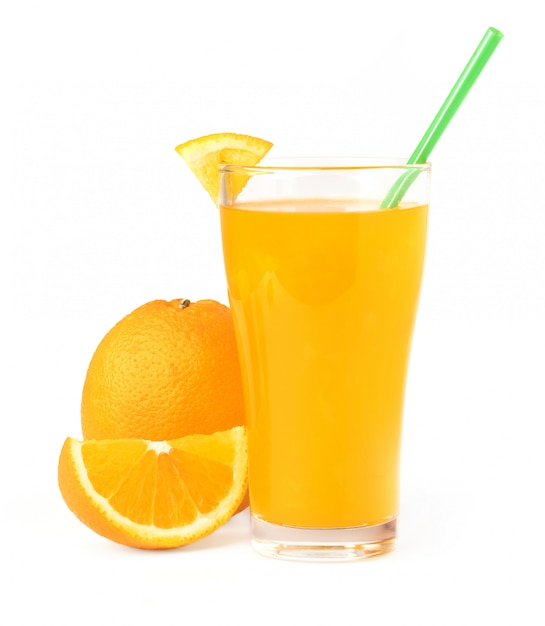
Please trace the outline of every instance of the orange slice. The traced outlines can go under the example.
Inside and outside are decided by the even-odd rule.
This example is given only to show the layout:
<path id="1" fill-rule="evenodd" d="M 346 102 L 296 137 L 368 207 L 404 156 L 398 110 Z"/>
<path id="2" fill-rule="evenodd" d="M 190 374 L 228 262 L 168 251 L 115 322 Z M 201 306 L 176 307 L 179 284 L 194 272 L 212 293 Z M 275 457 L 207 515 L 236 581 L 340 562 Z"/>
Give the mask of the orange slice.
<path id="1" fill-rule="evenodd" d="M 245 427 L 237 427 L 210 435 L 191 435 L 183 438 L 161 442 L 136 439 L 86 440 L 67 438 L 61 451 L 58 470 L 59 487 L 66 504 L 80 520 L 97 533 L 113 541 L 138 548 L 157 549 L 180 547 L 208 535 L 230 519 L 245 496 L 247 485 L 247 452 Z"/>
<path id="2" fill-rule="evenodd" d="M 273 144 L 265 140 L 247 135 L 232 133 L 217 133 L 191 140 L 177 146 L 176 150 L 191 169 L 208 193 L 216 205 L 218 204 L 220 179 L 219 164 L 226 163 L 248 166 L 256 165 L 267 153 Z M 235 182 L 235 196 L 239 193 L 247 182 L 248 176 L 238 176 Z"/>

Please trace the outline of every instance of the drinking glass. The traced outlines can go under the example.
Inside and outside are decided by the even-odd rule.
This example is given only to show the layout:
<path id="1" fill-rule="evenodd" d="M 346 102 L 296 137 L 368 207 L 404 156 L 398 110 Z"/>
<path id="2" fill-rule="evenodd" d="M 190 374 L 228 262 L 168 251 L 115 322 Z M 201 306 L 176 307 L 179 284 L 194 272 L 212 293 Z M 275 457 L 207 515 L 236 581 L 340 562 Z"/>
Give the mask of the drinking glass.
<path id="1" fill-rule="evenodd" d="M 430 164 L 408 165 L 397 159 L 286 159 L 249 167 L 227 164 L 221 167 L 220 212 L 225 269 L 242 371 L 247 418 L 250 504 L 253 546 L 264 555 L 297 560 L 352 560 L 385 553 L 394 547 L 398 512 L 400 448 L 405 383 L 424 262 L 430 183 Z M 412 184 L 396 208 L 381 209 L 382 201 L 397 180 L 412 171 Z"/>

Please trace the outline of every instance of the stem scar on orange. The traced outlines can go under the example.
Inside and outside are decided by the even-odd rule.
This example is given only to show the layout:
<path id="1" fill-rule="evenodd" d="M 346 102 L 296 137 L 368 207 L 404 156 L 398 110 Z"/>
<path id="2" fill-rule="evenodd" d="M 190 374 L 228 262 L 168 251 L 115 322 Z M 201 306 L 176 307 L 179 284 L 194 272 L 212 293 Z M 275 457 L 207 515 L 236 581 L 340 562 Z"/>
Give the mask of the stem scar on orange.
<path id="1" fill-rule="evenodd" d="M 161 441 L 179 438 L 192 434 L 210 434 L 245 424 L 245 417 L 241 375 L 232 317 L 229 308 L 213 300 L 204 300 L 192 303 L 184 299 L 168 301 L 158 300 L 143 305 L 124 318 L 109 331 L 98 346 L 89 365 L 82 394 L 81 422 L 84 439 L 134 438 Z"/>
<path id="2" fill-rule="evenodd" d="M 240 504 L 247 490 L 247 448 L 245 427 L 241 426 L 211 435 L 192 435 L 174 440 L 161 442 L 138 439 L 122 439 L 81 441 L 71 438 L 66 439 L 59 458 L 58 479 L 61 493 L 67 505 L 80 520 L 97 533 L 115 542 L 138 548 L 159 549 L 180 547 L 208 535 L 229 520 Z"/>

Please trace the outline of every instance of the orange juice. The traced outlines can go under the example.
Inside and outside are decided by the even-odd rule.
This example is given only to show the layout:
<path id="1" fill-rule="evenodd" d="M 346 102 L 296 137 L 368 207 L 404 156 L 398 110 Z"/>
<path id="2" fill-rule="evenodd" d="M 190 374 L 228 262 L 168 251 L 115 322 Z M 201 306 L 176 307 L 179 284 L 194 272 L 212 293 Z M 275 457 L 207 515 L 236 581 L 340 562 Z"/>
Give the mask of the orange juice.
<path id="1" fill-rule="evenodd" d="M 251 512 L 255 516 L 270 523 L 305 528 L 342 528 L 381 524 L 396 517 L 398 504 L 398 478 L 403 400 L 407 367 L 423 267 L 428 206 L 415 204 L 403 209 L 379 210 L 364 202 L 318 199 L 246 204 L 220 208 L 226 273 L 245 386 L 249 447 Z"/>

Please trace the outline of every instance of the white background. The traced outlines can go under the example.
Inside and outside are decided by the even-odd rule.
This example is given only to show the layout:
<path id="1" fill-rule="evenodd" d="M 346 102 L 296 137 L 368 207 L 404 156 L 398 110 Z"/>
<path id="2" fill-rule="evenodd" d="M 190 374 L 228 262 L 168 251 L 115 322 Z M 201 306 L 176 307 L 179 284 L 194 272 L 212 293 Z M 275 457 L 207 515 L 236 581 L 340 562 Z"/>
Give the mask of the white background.
<path id="1" fill-rule="evenodd" d="M 543 459 L 545 272 L 544 140 L 545 82 L 541 13 L 535 0 L 331 2 L 321 1 L 65 2 L 19 2 L 0 8 L 0 264 L 2 280 L 0 380 L 2 583 L 0 610 L 1 624 L 318 624 L 544 624 L 545 616 Z M 252 134 L 274 141 L 274 155 L 348 155 L 409 156 L 489 25 L 506 34 L 478 82 L 433 153 L 433 191 L 426 272 L 414 342 L 406 404 L 400 533 L 397 551 L 383 558 L 350 564 L 291 564 L 258 557 L 250 548 L 247 514 L 242 514 L 207 539 L 181 550 L 154 552 L 132 550 L 104 540 L 79 523 L 63 504 L 56 482 L 57 458 L 66 435 L 80 437 L 79 406 L 85 371 L 96 345 L 115 322 L 145 301 L 178 297 L 227 299 L 222 266 L 217 212 L 173 147 L 193 137 L 224 130 Z"/>

